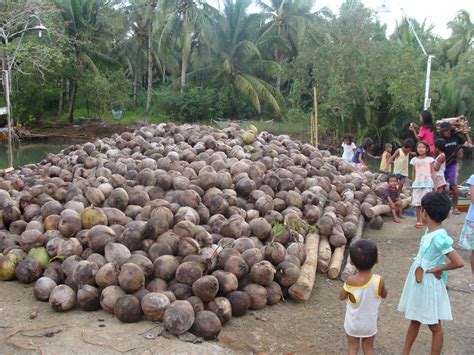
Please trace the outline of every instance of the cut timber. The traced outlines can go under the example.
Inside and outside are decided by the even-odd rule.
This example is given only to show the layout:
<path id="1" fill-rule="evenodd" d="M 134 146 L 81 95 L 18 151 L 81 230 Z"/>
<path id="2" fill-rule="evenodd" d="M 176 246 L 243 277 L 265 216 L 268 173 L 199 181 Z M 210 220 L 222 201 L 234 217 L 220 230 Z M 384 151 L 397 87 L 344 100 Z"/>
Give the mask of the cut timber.
<path id="1" fill-rule="evenodd" d="M 309 299 L 314 285 L 316 270 L 318 262 L 318 258 L 319 244 L 320 238 L 319 234 L 311 233 L 306 236 L 305 241 L 306 260 L 301 268 L 301 272 L 299 277 L 295 284 L 292 285 L 289 289 L 289 294 L 293 299 L 298 300 L 307 300 Z"/>
<path id="2" fill-rule="evenodd" d="M 340 274 L 344 258 L 345 245 L 343 245 L 343 246 L 335 248 L 334 252 L 332 256 L 329 268 L 328 275 L 331 279 L 336 279 L 339 275 Z"/>
<path id="3" fill-rule="evenodd" d="M 390 213 L 391 209 L 388 205 L 377 205 L 370 208 L 368 208 L 364 210 L 366 217 L 371 218 L 375 216 L 383 214 Z M 407 208 L 410 205 L 411 201 L 411 197 L 407 197 L 407 198 L 401 200 L 403 209 Z"/>
<path id="4" fill-rule="evenodd" d="M 355 266 L 351 263 L 350 256 L 348 255 L 346 263 L 341 275 L 341 278 L 344 282 L 350 276 L 355 274 L 356 270 Z M 355 235 L 350 242 L 354 242 L 358 240 L 362 239 L 363 232 L 364 226 L 365 221 L 363 216 L 360 216 L 358 221 L 357 228 Z"/>
<path id="5" fill-rule="evenodd" d="M 327 273 L 329 269 L 329 264 L 331 259 L 332 253 L 331 247 L 328 240 L 327 236 L 321 236 L 320 239 L 319 246 L 319 250 L 318 255 L 319 253 L 318 262 L 318 270 L 323 273 Z"/>

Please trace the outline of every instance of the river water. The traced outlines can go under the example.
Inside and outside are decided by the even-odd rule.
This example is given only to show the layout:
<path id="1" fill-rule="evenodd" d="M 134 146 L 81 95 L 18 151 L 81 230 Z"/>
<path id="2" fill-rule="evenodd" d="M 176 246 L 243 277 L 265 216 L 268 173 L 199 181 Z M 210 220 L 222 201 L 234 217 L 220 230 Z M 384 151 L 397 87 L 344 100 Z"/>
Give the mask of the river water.
<path id="1" fill-rule="evenodd" d="M 54 142 L 44 141 L 42 142 L 25 142 L 20 145 L 15 145 L 14 150 L 14 166 L 16 167 L 30 163 L 34 163 L 39 162 L 46 157 L 48 153 L 59 153 L 64 148 L 71 144 L 67 142 Z M 474 174 L 474 159 L 468 159 L 464 160 L 460 160 L 459 182 L 466 180 L 471 174 Z M 0 144 L 0 168 L 6 168 L 8 164 L 7 151 L 7 144 Z M 380 160 L 369 159 L 368 163 L 371 170 L 378 171 Z"/>

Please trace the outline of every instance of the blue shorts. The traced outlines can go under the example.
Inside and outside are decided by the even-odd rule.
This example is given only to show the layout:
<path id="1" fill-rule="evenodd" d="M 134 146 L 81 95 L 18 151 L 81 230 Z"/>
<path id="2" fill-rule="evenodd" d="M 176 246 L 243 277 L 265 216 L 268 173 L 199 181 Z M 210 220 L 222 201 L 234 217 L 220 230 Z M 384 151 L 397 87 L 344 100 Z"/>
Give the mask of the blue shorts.
<path id="1" fill-rule="evenodd" d="M 401 182 L 401 181 L 405 181 L 406 177 L 406 176 L 400 174 L 396 174 L 397 180 Z"/>

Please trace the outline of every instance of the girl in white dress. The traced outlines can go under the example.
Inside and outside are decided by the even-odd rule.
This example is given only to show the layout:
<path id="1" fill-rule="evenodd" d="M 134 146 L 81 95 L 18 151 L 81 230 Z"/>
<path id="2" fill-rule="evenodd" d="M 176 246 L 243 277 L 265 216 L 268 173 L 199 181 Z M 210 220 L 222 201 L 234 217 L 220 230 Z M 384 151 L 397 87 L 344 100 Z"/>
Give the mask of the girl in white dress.
<path id="1" fill-rule="evenodd" d="M 343 150 L 342 158 L 347 162 L 351 162 L 354 155 L 354 153 L 357 148 L 353 141 L 353 138 L 351 134 L 346 133 L 344 136 L 342 145 L 341 146 Z"/>

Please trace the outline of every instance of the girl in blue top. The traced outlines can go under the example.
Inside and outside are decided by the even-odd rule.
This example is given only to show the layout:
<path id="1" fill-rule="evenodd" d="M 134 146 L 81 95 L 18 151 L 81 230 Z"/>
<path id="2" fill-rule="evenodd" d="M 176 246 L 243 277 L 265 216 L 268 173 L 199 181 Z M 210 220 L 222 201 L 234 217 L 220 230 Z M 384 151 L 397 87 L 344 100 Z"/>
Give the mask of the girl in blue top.
<path id="1" fill-rule="evenodd" d="M 453 241 L 442 227 L 442 221 L 447 218 L 450 210 L 450 199 L 444 192 L 430 192 L 423 197 L 421 203 L 421 217 L 427 228 L 421 240 L 419 250 L 408 273 L 398 307 L 399 312 L 405 312 L 405 318 L 410 320 L 403 351 L 403 355 L 408 355 L 413 344 L 418 334 L 421 324 L 427 324 L 432 333 L 432 339 L 431 354 L 441 354 L 443 339 L 441 320 L 452 320 L 450 304 L 446 287 L 447 271 L 462 267 L 464 263 L 461 257 L 452 247 Z M 445 257 L 449 258 L 449 263 L 445 264 Z"/>
<path id="2" fill-rule="evenodd" d="M 471 280 L 469 286 L 471 292 L 474 292 L 474 174 L 469 177 L 466 183 L 470 186 L 470 192 L 471 202 L 465 221 L 461 234 L 459 243 L 459 247 L 463 249 L 471 250 L 471 256 L 470 260 L 471 266 Z"/>
<path id="3" fill-rule="evenodd" d="M 359 146 L 355 152 L 351 162 L 353 164 L 362 171 L 365 171 L 369 169 L 365 160 L 367 155 L 371 157 L 376 159 L 380 159 L 380 157 L 371 155 L 369 151 L 373 145 L 373 140 L 369 137 L 365 138 L 361 146 Z"/>

